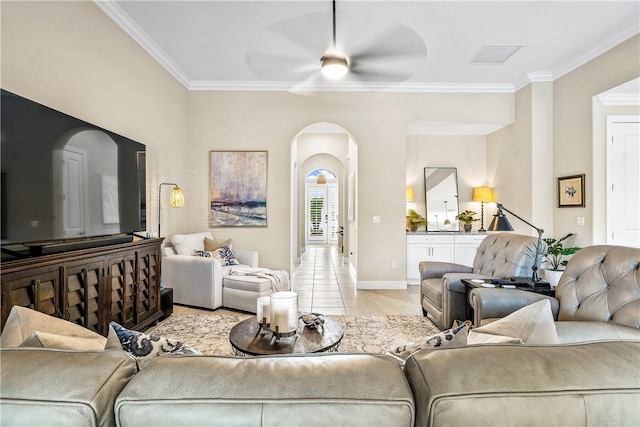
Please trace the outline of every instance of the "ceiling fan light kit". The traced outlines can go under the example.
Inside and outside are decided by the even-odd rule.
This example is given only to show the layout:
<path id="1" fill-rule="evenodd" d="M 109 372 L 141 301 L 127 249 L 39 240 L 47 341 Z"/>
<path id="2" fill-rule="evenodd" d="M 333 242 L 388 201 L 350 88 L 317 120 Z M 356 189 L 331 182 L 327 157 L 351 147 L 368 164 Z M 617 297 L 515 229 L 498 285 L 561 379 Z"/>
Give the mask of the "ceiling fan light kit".
<path id="1" fill-rule="evenodd" d="M 324 54 L 324 55 L 321 59 L 322 69 L 322 73 L 328 78 L 332 80 L 336 80 L 341 78 L 347 74 L 349 68 L 348 65 L 348 60 L 345 55 L 341 53 L 338 49 L 332 48 Z"/>

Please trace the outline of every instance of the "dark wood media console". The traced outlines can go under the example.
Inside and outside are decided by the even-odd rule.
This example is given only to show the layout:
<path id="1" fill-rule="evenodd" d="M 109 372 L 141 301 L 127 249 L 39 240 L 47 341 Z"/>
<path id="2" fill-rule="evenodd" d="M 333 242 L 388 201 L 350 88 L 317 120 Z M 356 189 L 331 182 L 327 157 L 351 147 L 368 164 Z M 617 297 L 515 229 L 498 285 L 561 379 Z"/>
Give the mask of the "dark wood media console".
<path id="1" fill-rule="evenodd" d="M 108 332 L 110 322 L 114 321 L 129 329 L 142 330 L 160 319 L 163 314 L 160 303 L 161 247 L 162 239 L 143 239 L 135 237 L 131 242 L 4 262 L 0 265 L 1 295 L 1 327 L 3 328 L 13 305 L 28 307 L 78 324 L 106 336 Z"/>

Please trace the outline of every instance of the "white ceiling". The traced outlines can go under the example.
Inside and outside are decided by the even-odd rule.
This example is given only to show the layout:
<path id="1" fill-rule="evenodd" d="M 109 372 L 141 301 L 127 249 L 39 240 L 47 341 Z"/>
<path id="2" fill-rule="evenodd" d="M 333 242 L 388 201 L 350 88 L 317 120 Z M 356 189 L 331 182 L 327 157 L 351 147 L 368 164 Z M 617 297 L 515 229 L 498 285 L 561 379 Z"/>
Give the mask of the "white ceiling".
<path id="1" fill-rule="evenodd" d="M 640 32 L 640 1 L 610 1 L 381 1 L 337 0 L 337 43 L 349 56 L 380 39 L 382 43 L 393 43 L 384 32 L 401 24 L 416 32 L 426 46 L 427 56 L 409 61 L 397 56 L 381 65 L 386 71 L 407 73 L 408 79 L 357 80 L 352 76 L 336 83 L 318 78 L 312 82 L 315 90 L 352 90 L 512 92 L 532 81 L 546 81 L 556 79 L 621 42 Z M 320 69 L 320 57 L 331 44 L 331 1 L 241 1 L 97 1 L 97 4 L 137 41 L 177 79 L 189 89 L 244 90 L 290 90 Z M 483 45 L 524 45 L 502 65 L 473 65 L 469 63 Z M 262 58 L 258 65 L 269 64 L 271 68 L 247 64 L 247 60 Z"/>

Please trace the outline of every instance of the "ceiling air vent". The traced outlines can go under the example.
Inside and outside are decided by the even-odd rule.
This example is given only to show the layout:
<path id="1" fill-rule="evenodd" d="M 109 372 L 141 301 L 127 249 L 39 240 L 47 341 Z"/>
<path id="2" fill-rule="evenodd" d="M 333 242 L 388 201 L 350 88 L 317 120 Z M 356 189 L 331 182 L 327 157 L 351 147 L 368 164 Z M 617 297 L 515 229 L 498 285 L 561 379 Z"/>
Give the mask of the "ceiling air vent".
<path id="1" fill-rule="evenodd" d="M 469 64 L 480 64 L 499 65 L 503 63 L 518 50 L 524 45 L 485 45 L 477 52 L 471 60 Z"/>

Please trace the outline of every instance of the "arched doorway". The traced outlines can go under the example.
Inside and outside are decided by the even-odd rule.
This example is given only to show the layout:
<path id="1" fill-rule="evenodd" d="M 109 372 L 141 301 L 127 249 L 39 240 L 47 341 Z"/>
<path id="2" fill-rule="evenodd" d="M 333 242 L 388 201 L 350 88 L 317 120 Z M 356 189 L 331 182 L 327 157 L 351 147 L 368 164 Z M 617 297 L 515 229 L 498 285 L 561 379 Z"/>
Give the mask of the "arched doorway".
<path id="1" fill-rule="evenodd" d="M 305 244 L 338 244 L 339 219 L 340 218 L 339 209 L 339 185 L 337 176 L 331 171 L 326 169 L 316 169 L 308 173 L 305 179 Z"/>
<path id="2" fill-rule="evenodd" d="M 290 248 L 292 256 L 291 267 L 293 271 L 307 245 L 316 242 L 325 242 L 338 246 L 343 256 L 343 261 L 349 264 L 353 274 L 357 276 L 357 218 L 355 214 L 357 207 L 357 190 L 358 148 L 354 139 L 348 131 L 340 126 L 328 123 L 319 123 L 307 127 L 298 133 L 291 144 L 291 237 Z M 309 230 L 313 228 L 313 224 L 309 225 L 307 220 L 310 214 L 308 192 L 309 188 L 316 189 L 320 195 L 320 188 L 326 189 L 326 199 L 322 202 L 325 209 L 333 199 L 335 203 L 335 215 L 332 222 L 331 209 L 326 210 L 327 222 L 323 231 L 319 231 L 321 224 L 315 230 L 319 235 L 309 240 Z M 318 184 L 317 178 L 324 171 L 330 171 L 336 179 L 327 180 L 327 184 Z M 324 218 L 324 214 L 320 211 L 320 219 Z M 342 230 L 342 235 L 337 233 Z"/>

